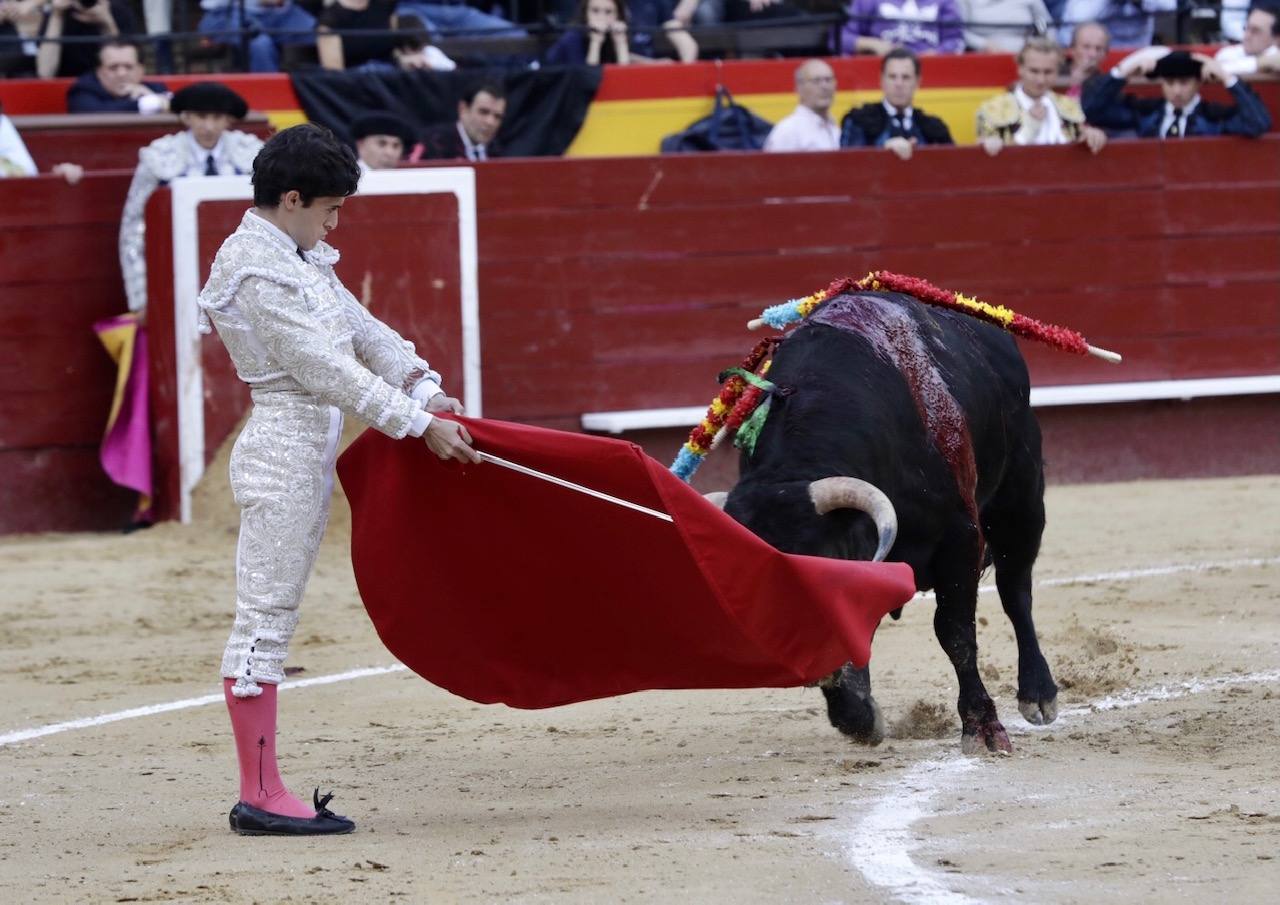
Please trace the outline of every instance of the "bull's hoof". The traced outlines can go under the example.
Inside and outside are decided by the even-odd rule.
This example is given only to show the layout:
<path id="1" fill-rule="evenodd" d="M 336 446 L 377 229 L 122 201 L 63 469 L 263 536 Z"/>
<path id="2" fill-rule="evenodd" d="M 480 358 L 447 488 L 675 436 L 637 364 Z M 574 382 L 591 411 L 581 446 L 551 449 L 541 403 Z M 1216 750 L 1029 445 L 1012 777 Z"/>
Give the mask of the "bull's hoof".
<path id="1" fill-rule="evenodd" d="M 1013 753 L 1013 747 L 1004 728 L 998 720 L 992 719 L 983 722 L 971 728 L 967 727 L 962 731 L 961 744 L 962 752 L 967 755 L 987 753 L 1008 754 Z"/>
<path id="2" fill-rule="evenodd" d="M 1035 701 L 1029 701 L 1019 700 L 1018 705 L 1021 714 L 1028 723 L 1035 725 L 1046 725 L 1055 721 L 1058 714 L 1058 705 L 1056 696 L 1047 700 Z"/>
<path id="3" fill-rule="evenodd" d="M 823 687 L 827 703 L 828 717 L 833 727 L 856 742 L 870 746 L 881 744 L 885 736 L 885 724 L 880 708 L 873 698 L 857 696 L 846 689 Z"/>

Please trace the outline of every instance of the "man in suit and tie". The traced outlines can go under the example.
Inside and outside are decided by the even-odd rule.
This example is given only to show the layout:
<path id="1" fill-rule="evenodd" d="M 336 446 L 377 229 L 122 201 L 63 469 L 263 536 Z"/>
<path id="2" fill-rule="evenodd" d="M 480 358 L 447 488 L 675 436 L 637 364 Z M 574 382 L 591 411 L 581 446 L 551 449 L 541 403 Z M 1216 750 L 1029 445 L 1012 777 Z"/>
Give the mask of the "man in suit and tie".
<path id="1" fill-rule="evenodd" d="M 1235 135 L 1258 137 L 1270 128 L 1271 120 L 1266 107 L 1252 89 L 1237 77 L 1226 73 L 1220 63 L 1206 56 L 1185 51 L 1171 51 L 1158 59 L 1136 54 L 1111 71 L 1107 79 L 1085 98 L 1085 113 L 1090 123 L 1112 130 L 1129 129 L 1141 138 L 1177 139 L 1198 136 Z M 1163 98 L 1142 98 L 1122 92 L 1128 78 L 1141 71 L 1160 81 Z M 1224 85 L 1236 101 L 1233 106 L 1202 101 L 1199 90 L 1205 81 L 1216 81 Z"/>
<path id="2" fill-rule="evenodd" d="M 910 159 L 915 147 L 922 145 L 952 145 L 953 141 L 946 122 L 913 106 L 914 96 L 920 84 L 921 64 L 916 54 L 907 48 L 895 48 L 883 57 L 881 64 L 881 83 L 884 96 L 881 101 L 850 110 L 842 121 L 840 147 L 883 147 L 904 160 Z"/>
<path id="3" fill-rule="evenodd" d="M 501 155 L 501 149 L 494 144 L 506 112 L 505 91 L 495 83 L 482 83 L 472 87 L 458 103 L 458 116 L 455 123 L 435 126 L 423 136 L 421 154 L 410 159 L 461 159 L 478 162 Z"/>

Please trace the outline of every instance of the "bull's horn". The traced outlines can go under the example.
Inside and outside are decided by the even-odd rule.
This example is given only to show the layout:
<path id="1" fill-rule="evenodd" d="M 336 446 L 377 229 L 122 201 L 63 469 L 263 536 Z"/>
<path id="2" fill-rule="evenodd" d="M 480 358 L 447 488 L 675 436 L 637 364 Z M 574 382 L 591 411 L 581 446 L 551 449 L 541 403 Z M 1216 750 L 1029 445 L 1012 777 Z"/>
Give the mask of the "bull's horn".
<path id="1" fill-rule="evenodd" d="M 704 493 L 704 498 L 718 508 L 723 510 L 727 500 L 728 492 L 722 491 Z"/>
<path id="2" fill-rule="evenodd" d="M 824 515 L 836 509 L 849 508 L 865 512 L 874 520 L 879 536 L 878 545 L 873 561 L 883 561 L 895 541 L 897 530 L 896 512 L 888 497 L 874 485 L 862 480 L 848 477 L 830 477 L 811 482 L 809 494 L 818 513 Z"/>

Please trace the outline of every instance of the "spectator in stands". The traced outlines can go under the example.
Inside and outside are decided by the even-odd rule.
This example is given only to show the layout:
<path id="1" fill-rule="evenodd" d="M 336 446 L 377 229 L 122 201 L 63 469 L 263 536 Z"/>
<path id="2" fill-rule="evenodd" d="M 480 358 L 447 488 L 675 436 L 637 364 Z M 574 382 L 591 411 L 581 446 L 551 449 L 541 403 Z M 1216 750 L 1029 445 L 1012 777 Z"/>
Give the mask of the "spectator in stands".
<path id="1" fill-rule="evenodd" d="M 413 15 L 424 23 L 434 41 L 442 36 L 457 35 L 467 35 L 479 37 L 524 37 L 526 32 L 500 16 L 471 5 L 464 0 L 439 0 L 435 2 L 423 2 L 419 0 L 400 0 L 396 5 L 397 15 Z M 498 4 L 490 4 L 491 9 Z"/>
<path id="2" fill-rule="evenodd" d="M 906 48 L 895 48 L 881 59 L 882 100 L 877 103 L 869 103 L 849 111 L 842 121 L 840 143 L 841 147 L 883 147 L 905 161 L 911 158 L 915 147 L 922 145 L 953 145 L 953 140 L 944 121 L 913 106 L 914 96 L 920 82 L 921 67 L 919 58 Z"/>
<path id="3" fill-rule="evenodd" d="M 799 103 L 794 111 L 775 125 L 766 138 L 763 150 L 769 152 L 818 151 L 837 150 L 840 145 L 840 131 L 830 113 L 837 86 L 835 74 L 831 67 L 820 59 L 810 59 L 795 70 L 795 82 Z"/>
<path id="4" fill-rule="evenodd" d="M 58 38 L 99 36 L 104 40 L 114 37 L 133 35 L 138 31 L 136 20 L 129 6 L 122 0 L 52 0 L 42 29 L 36 64 L 37 72 L 40 78 L 63 77 L 75 78 L 92 71 L 98 63 L 97 52 L 99 45 L 93 42 L 63 44 Z"/>
<path id="5" fill-rule="evenodd" d="M 693 0 L 626 0 L 629 9 L 628 18 L 630 24 L 632 53 L 641 63 L 659 59 L 659 48 L 656 41 L 657 32 L 662 31 L 679 62 L 692 62 L 698 58 L 698 46 L 682 21 L 675 16 L 677 9 L 687 2 L 691 5 Z M 687 9 L 681 9 L 682 14 L 687 14 Z"/>
<path id="6" fill-rule="evenodd" d="M 0 77 L 26 77 L 36 75 L 34 53 L 28 49 L 29 40 L 39 34 L 42 16 L 41 11 L 43 0 L 0 0 Z"/>
<path id="7" fill-rule="evenodd" d="M 1132 129 L 1139 138 L 1177 139 L 1192 136 L 1237 135 L 1257 138 L 1271 127 L 1270 115 L 1259 97 L 1241 79 L 1225 72 L 1220 64 L 1207 56 L 1180 51 L 1172 51 L 1156 60 L 1132 58 L 1113 69 L 1098 90 L 1087 95 L 1085 111 L 1090 121 L 1109 128 Z M 1142 71 L 1160 80 L 1163 99 L 1142 98 L 1122 93 L 1128 78 Z M 1199 91 L 1204 80 L 1223 83 L 1237 103 L 1230 106 L 1201 101 Z"/>
<path id="8" fill-rule="evenodd" d="M 1100 75 L 1100 66 L 1110 50 L 1110 36 L 1105 26 L 1098 22 L 1087 22 L 1079 25 L 1074 29 L 1068 52 L 1069 59 L 1065 71 L 1068 87 L 1065 93 L 1069 97 L 1079 99 L 1084 91 L 1085 82 L 1095 82 Z"/>
<path id="9" fill-rule="evenodd" d="M 481 83 L 472 87 L 458 105 L 458 116 L 455 123 L 436 126 L 424 135 L 420 156 L 426 159 L 462 159 L 479 162 L 501 155 L 501 148 L 494 143 L 506 112 L 505 91 L 495 83 Z"/>
<path id="10" fill-rule="evenodd" d="M 882 56 L 896 46 L 902 46 L 922 55 L 940 53 L 964 53 L 964 39 L 958 0 L 852 0 L 846 9 L 849 19 L 841 33 L 840 53 L 847 55 L 866 51 Z"/>
<path id="11" fill-rule="evenodd" d="M 1046 32 L 1051 20 L 1043 0 L 959 0 L 959 7 L 964 26 L 963 32 L 966 47 L 973 52 L 1013 54 L 1019 51 L 1028 37 Z"/>
<path id="12" fill-rule="evenodd" d="M 765 21 L 771 19 L 796 18 L 806 15 L 805 11 L 784 0 L 681 0 L 673 12 L 672 17 L 684 25 L 709 26 L 730 23 Z"/>
<path id="13" fill-rule="evenodd" d="M 39 171 L 12 121 L 5 114 L 0 106 L 0 178 L 37 176 Z M 62 176 L 70 184 L 76 185 L 83 176 L 83 168 L 78 165 L 70 163 L 60 163 L 51 168 L 51 173 Z"/>
<path id="14" fill-rule="evenodd" d="M 547 65 L 598 65 L 605 64 L 628 65 L 632 63 L 627 4 L 621 0 L 580 0 L 572 19 L 565 31 L 544 55 L 543 62 Z"/>
<path id="15" fill-rule="evenodd" d="M 984 102 L 977 110 L 977 138 L 988 154 L 995 155 L 1006 145 L 1051 145 L 1084 142 L 1095 155 L 1106 145 L 1106 133 L 1086 123 L 1083 110 L 1077 100 L 1052 92 L 1051 86 L 1057 75 L 1063 56 L 1061 49 L 1051 38 L 1037 37 L 1028 40 L 1017 56 L 1019 80 L 1013 89 Z"/>
<path id="16" fill-rule="evenodd" d="M 416 15 L 399 14 L 397 20 L 393 56 L 397 68 L 403 71 L 421 70 L 450 71 L 457 69 L 457 63 L 449 57 L 431 42 L 431 37 L 425 25 Z"/>
<path id="17" fill-rule="evenodd" d="M 143 81 L 144 72 L 138 47 L 127 41 L 115 39 L 97 47 L 99 63 L 96 69 L 79 77 L 68 90 L 67 105 L 69 113 L 95 113 L 132 112 L 148 114 L 169 110 L 169 95 L 163 83 Z"/>
<path id="18" fill-rule="evenodd" d="M 396 67 L 395 59 L 396 39 L 391 33 L 396 23 L 393 0 L 334 0 L 320 16 L 317 32 L 317 50 L 321 67 L 332 70 L 359 69 L 394 71 Z M 349 33 L 348 32 L 373 32 L 380 31 L 384 34 Z"/>
<path id="19" fill-rule="evenodd" d="M 404 156 L 406 150 L 411 143 L 411 130 L 405 121 L 391 113 L 375 112 L 360 116 L 351 123 L 351 132 L 355 145 L 358 165 L 362 174 L 372 170 L 393 169 L 397 167 Z"/>
<path id="20" fill-rule="evenodd" d="M 209 35 L 217 42 L 240 48 L 238 35 L 225 33 L 247 28 L 253 33 L 249 41 L 247 66 L 250 72 L 279 72 L 282 48 L 289 45 L 313 45 L 315 41 L 316 19 L 291 0 L 200 0 L 204 13 L 198 25 L 198 31 Z M 243 8 L 244 20 L 240 19 Z"/>
<path id="21" fill-rule="evenodd" d="M 1248 75 L 1259 72 L 1280 72 L 1280 0 L 1276 0 L 1271 4 L 1257 3 L 1249 10 L 1241 43 L 1222 47 L 1215 55 L 1215 59 L 1229 75 Z"/>
<path id="22" fill-rule="evenodd" d="M 145 315 L 146 304 L 145 211 L 147 200 L 157 188 L 179 178 L 252 173 L 254 159 L 263 143 L 257 136 L 229 128 L 248 113 L 247 103 L 231 89 L 217 82 L 197 82 L 173 94 L 169 109 L 178 114 L 185 131 L 162 136 L 140 150 L 139 161 L 125 201 L 119 237 L 119 253 L 129 310 Z"/>
<path id="23" fill-rule="evenodd" d="M 1058 39 L 1066 45 L 1071 39 L 1071 33 L 1075 26 L 1084 22 L 1097 21 L 1105 24 L 1110 34 L 1112 45 L 1118 48 L 1138 48 L 1150 45 L 1154 31 L 1154 14 L 1158 12 L 1168 12 L 1176 9 L 1178 0 L 1067 0 L 1062 9 Z"/>

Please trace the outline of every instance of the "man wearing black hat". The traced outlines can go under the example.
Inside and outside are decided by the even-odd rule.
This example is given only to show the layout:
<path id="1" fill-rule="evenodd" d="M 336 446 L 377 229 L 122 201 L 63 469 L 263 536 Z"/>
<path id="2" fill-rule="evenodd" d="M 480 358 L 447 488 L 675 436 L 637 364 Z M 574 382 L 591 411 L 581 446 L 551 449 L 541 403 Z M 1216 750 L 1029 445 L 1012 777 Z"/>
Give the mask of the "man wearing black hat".
<path id="1" fill-rule="evenodd" d="M 404 121 L 393 114 L 384 112 L 376 112 L 363 115 L 353 121 L 350 128 L 356 151 L 361 175 L 372 170 L 394 169 L 402 159 L 406 149 L 412 142 L 410 129 Z"/>
<path id="2" fill-rule="evenodd" d="M 1085 114 L 1090 123 L 1112 130 L 1131 130 L 1140 138 L 1176 139 L 1185 137 L 1227 135 L 1259 136 L 1270 128 L 1270 115 L 1262 102 L 1248 85 L 1224 71 L 1220 63 L 1206 56 L 1182 51 L 1172 51 L 1154 60 L 1150 55 L 1135 54 L 1113 69 L 1108 77 L 1083 99 Z M 1141 98 L 1122 92 L 1128 78 L 1139 72 L 1160 80 L 1163 99 Z M 1224 105 L 1202 101 L 1199 92 L 1204 81 L 1221 82 L 1237 101 L 1236 105 Z"/>
<path id="3" fill-rule="evenodd" d="M 155 189 L 178 178 L 219 175 L 249 174 L 263 141 L 252 134 L 230 129 L 232 123 L 244 118 L 248 111 L 245 100 L 225 85 L 215 82 L 199 82 L 175 92 L 170 102 L 170 109 L 179 116 L 185 131 L 161 137 L 140 150 L 139 161 L 124 206 L 119 241 L 119 251 L 129 310 L 145 313 L 146 300 L 145 224 L 144 214 L 147 201 Z"/>

